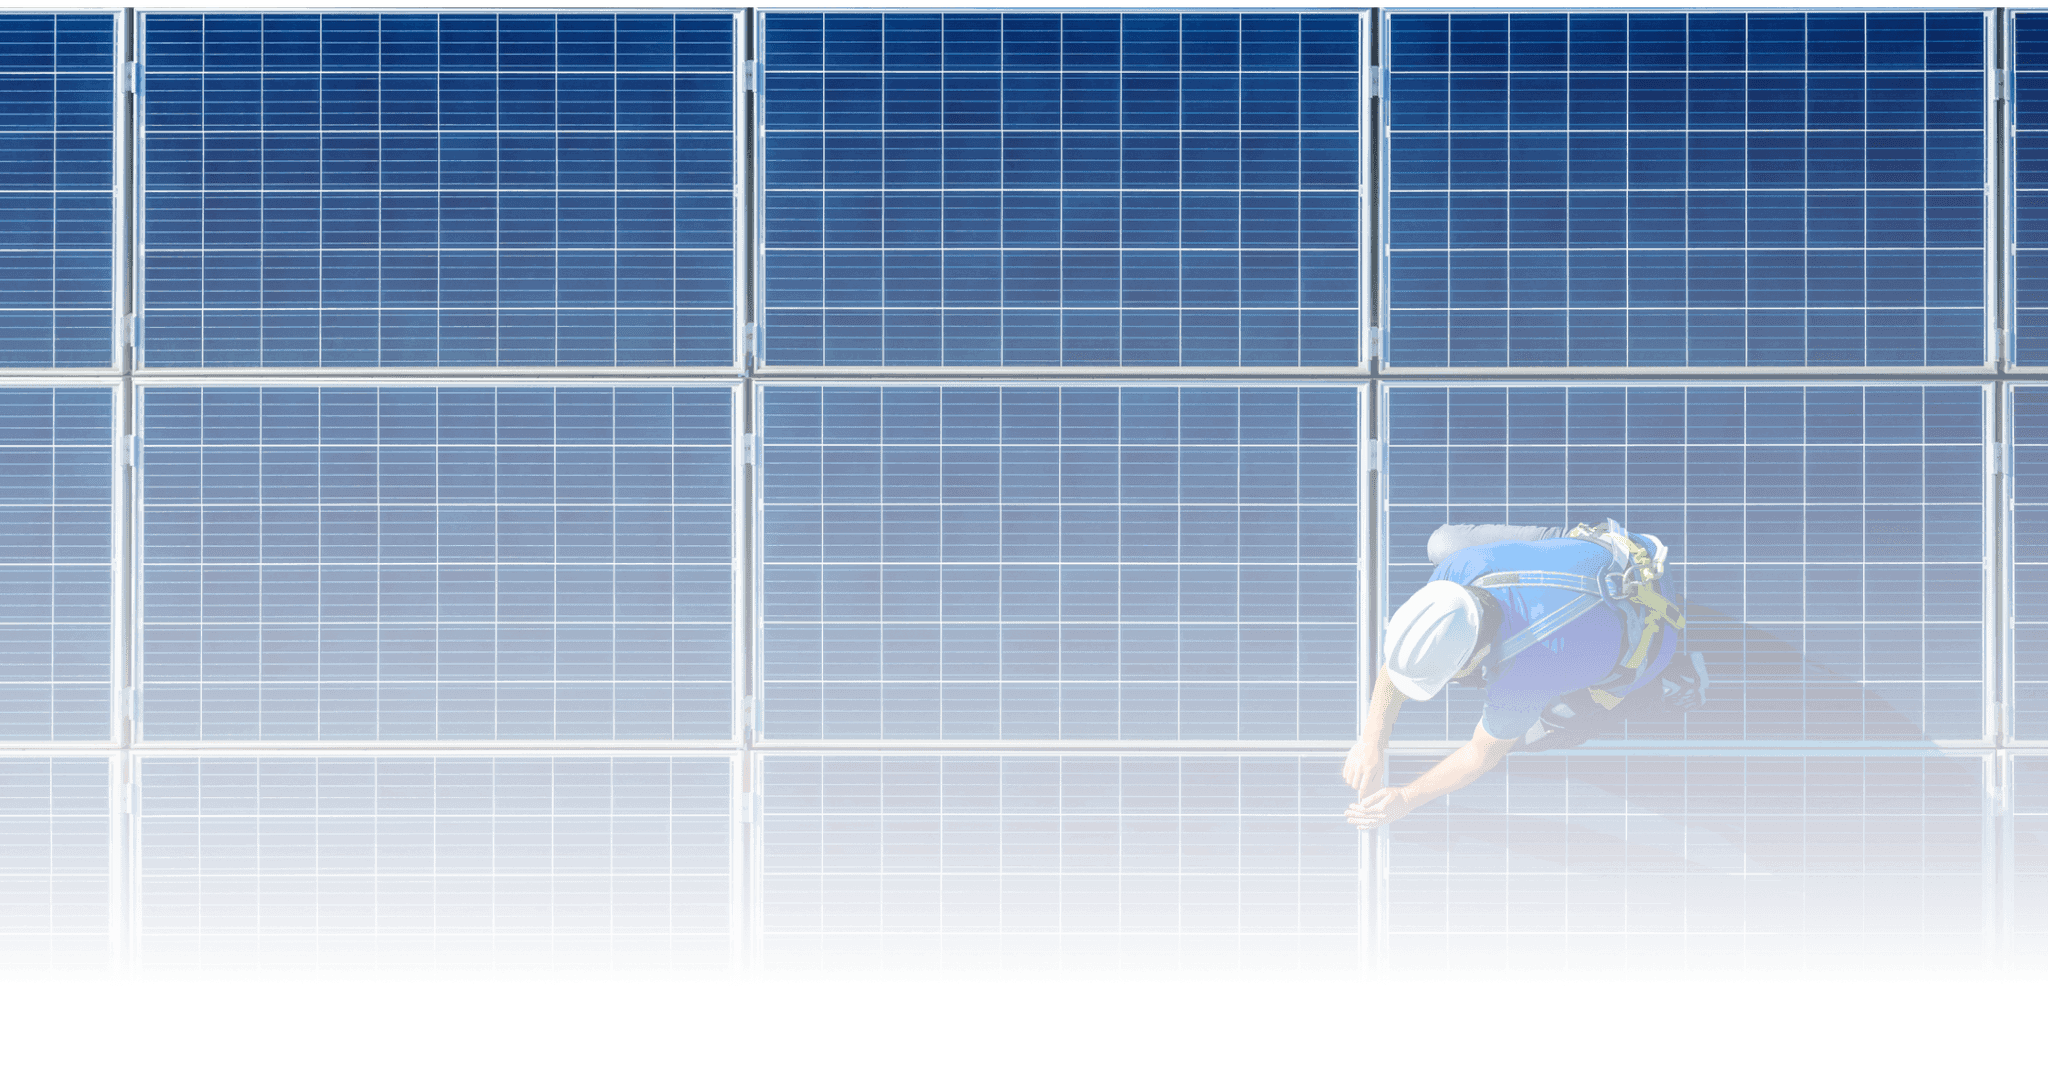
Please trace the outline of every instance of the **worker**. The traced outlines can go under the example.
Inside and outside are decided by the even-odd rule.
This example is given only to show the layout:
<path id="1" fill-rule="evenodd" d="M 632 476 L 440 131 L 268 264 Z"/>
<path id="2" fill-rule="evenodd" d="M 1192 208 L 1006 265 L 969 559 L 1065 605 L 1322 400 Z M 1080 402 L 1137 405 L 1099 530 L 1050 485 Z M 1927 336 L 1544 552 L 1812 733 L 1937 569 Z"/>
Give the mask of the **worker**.
<path id="1" fill-rule="evenodd" d="M 1370 829 L 1390 823 L 1437 797 L 1472 783 L 1514 750 L 1545 750 L 1574 745 L 1659 701 L 1685 711 L 1704 704 L 1708 681 L 1702 657 L 1676 655 L 1684 615 L 1656 586 L 1664 567 L 1666 548 L 1653 535 L 1633 534 L 1611 520 L 1570 529 L 1505 525 L 1445 525 L 1430 538 L 1431 579 L 1396 611 L 1386 628 L 1384 660 L 1375 679 L 1364 730 L 1343 765 L 1343 778 L 1360 796 L 1344 813 L 1353 826 Z M 1469 741 L 1412 782 L 1399 788 L 1385 786 L 1386 747 L 1400 709 L 1407 700 L 1428 701 L 1452 681 L 1485 689 L 1485 709 Z"/>

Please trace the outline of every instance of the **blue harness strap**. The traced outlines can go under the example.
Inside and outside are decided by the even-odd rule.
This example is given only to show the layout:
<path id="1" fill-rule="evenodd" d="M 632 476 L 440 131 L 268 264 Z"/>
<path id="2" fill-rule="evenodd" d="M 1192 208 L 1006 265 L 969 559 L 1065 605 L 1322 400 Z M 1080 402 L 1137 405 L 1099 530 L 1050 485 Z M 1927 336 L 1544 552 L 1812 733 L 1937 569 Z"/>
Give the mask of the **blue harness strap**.
<path id="1" fill-rule="evenodd" d="M 1607 598 L 1599 581 L 1575 574 L 1540 571 L 1489 573 L 1471 582 L 1471 586 L 1483 588 L 1514 587 L 1542 587 L 1576 592 L 1579 596 L 1533 621 L 1525 628 L 1501 646 L 1497 662 L 1503 663 L 1553 634 L 1603 602 Z"/>
<path id="2" fill-rule="evenodd" d="M 1664 547 L 1655 537 L 1632 535 L 1610 518 L 1601 528 L 1582 524 L 1566 534 L 1606 546 L 1616 557 L 1597 577 L 1547 571 L 1498 572 L 1482 575 L 1467 586 L 1480 588 L 1537 587 L 1575 592 L 1575 598 L 1535 620 L 1500 647 L 1495 663 L 1503 664 L 1603 603 L 1611 605 L 1621 617 L 1631 651 L 1625 650 L 1612 675 L 1591 690 L 1595 699 L 1610 708 L 1620 700 L 1609 689 L 1630 684 L 1655 657 L 1652 645 L 1663 627 L 1684 629 L 1684 618 L 1675 605 L 1656 590 L 1655 582 L 1663 571 Z"/>

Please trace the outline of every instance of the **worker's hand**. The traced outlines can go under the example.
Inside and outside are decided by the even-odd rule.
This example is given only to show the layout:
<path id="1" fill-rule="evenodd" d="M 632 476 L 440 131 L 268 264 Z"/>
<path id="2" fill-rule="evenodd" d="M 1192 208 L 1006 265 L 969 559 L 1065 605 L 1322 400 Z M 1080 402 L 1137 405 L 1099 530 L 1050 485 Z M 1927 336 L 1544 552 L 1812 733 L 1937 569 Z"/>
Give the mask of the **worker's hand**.
<path id="1" fill-rule="evenodd" d="M 1401 789 L 1385 788 L 1366 796 L 1346 809 L 1345 816 L 1351 824 L 1362 829 L 1373 829 L 1398 820 L 1413 810 L 1415 806 Z"/>
<path id="2" fill-rule="evenodd" d="M 1369 742 L 1362 741 L 1354 746 L 1347 755 L 1343 769 L 1343 780 L 1363 797 L 1380 789 L 1384 776 L 1384 761 L 1378 747 Z"/>

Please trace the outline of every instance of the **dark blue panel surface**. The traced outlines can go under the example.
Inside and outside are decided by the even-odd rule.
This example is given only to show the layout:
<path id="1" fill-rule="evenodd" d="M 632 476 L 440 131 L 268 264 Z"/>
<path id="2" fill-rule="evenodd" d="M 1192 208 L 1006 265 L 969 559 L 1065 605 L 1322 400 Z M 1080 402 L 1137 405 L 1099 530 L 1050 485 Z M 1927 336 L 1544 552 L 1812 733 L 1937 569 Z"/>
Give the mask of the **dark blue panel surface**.
<path id="1" fill-rule="evenodd" d="M 273 755 L 262 756 L 149 757 L 138 762 L 135 786 L 134 965 L 159 970 L 542 970 L 631 974 L 724 971 L 732 964 L 730 761 L 722 756 L 636 755 Z"/>
<path id="2" fill-rule="evenodd" d="M 2012 174 L 2013 286 L 2013 362 L 2027 366 L 2048 363 L 2048 13 L 2027 12 L 2013 15 L 2011 38 L 2012 75 L 2010 112 L 2013 128 Z"/>
<path id="3" fill-rule="evenodd" d="M 1396 14 L 1389 17 L 1388 362 L 1409 367 L 1873 366 L 1981 365 L 1985 362 L 1985 14 L 1978 12 L 1887 13 Z"/>
<path id="4" fill-rule="evenodd" d="M 1347 739 L 1357 732 L 1358 394 L 1350 388 L 825 387 L 769 387 L 764 396 L 763 570 L 765 731 L 776 738 L 1123 739 Z"/>
<path id="5" fill-rule="evenodd" d="M 0 844 L 0 922 L 0 966 L 13 974 L 106 973 L 113 958 L 111 940 L 113 873 L 108 841 L 115 822 L 107 756 L 43 757 L 11 755 L 0 758 L 0 827 L 8 835 Z"/>
<path id="6" fill-rule="evenodd" d="M 1429 578 L 1426 541 L 1444 523 L 1515 523 L 1566 527 L 1611 518 L 1663 540 L 1671 555 L 1665 589 L 1681 598 L 1688 618 L 1684 649 L 1704 653 L 1713 681 L 1705 709 L 1685 715 L 1662 709 L 1628 722 L 1627 739 L 1852 740 L 1976 739 L 1983 733 L 1985 529 L 1983 498 L 1984 391 L 1977 387 L 1628 387 L 1394 388 L 1388 393 L 1388 614 Z M 1451 696 L 1405 707 L 1400 731 L 1409 738 L 1466 739 L 1479 719 L 1478 691 L 1456 688 Z"/>
<path id="7" fill-rule="evenodd" d="M 765 179 L 764 358 L 769 364 L 871 366 L 1354 366 L 1359 362 L 1360 24 L 1356 15 L 1236 14 L 806 14 L 766 14 L 762 150 Z"/>
<path id="8" fill-rule="evenodd" d="M 0 13 L 0 368 L 108 367 L 114 363 L 114 58 L 115 14 L 46 14 Z"/>
<path id="9" fill-rule="evenodd" d="M 731 395 L 725 388 L 149 388 L 143 402 L 142 722 L 149 739 L 720 739 L 730 736 L 732 517 Z"/>
<path id="10" fill-rule="evenodd" d="M 2017 737 L 2033 740 L 2048 738 L 2048 390 L 2033 386 L 2015 386 L 2011 391 L 2009 430 L 2011 461 L 2008 487 L 2011 499 L 2013 570 L 2012 603 L 2015 706 L 2012 730 Z"/>
<path id="11" fill-rule="evenodd" d="M 841 970 L 1062 972 L 1236 970 L 1342 975 L 1355 969 L 1359 950 L 1359 856 L 1354 830 L 1335 818 L 1354 794 L 1335 775 L 1332 757 L 1215 755 L 1080 755 L 769 755 L 763 765 L 762 916 L 765 966 L 787 973 Z"/>
<path id="12" fill-rule="evenodd" d="M 735 214 L 733 16 L 722 14 L 476 14 L 428 15 L 147 15 L 145 25 L 145 363 L 157 366 L 727 366 L 733 363 Z"/>
<path id="13" fill-rule="evenodd" d="M 80 742 L 109 739 L 113 572 L 112 393 L 104 388 L 70 389 L 0 388 L 0 742 Z"/>
<path id="14" fill-rule="evenodd" d="M 1418 809 L 1391 829 L 1389 840 L 1389 963 L 1411 974 L 1858 972 L 1874 964 L 1943 973 L 1986 965 L 1989 849 L 1985 763 L 1978 757 L 1576 755 L 1516 755 L 1483 780 Z M 1405 758 L 1395 762 L 1396 777 L 1419 775 L 1428 760 Z"/>

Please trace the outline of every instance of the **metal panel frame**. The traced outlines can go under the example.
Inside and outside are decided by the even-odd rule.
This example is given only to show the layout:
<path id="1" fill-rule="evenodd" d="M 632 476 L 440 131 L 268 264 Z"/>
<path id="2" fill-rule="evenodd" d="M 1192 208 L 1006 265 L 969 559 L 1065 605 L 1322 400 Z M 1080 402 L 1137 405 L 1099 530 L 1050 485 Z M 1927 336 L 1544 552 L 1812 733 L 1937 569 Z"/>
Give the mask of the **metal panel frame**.
<path id="1" fill-rule="evenodd" d="M 2003 853 L 2006 877 L 2011 877 L 2011 827 L 1999 837 L 1999 824 L 2011 792 L 2011 753 L 1918 744 L 1905 749 L 1853 744 L 1827 750 L 1800 750 L 1790 753 L 1745 746 L 1712 746 L 1686 749 L 1658 744 L 1625 750 L 1543 752 L 1561 758 L 1575 754 L 1605 758 L 1955 758 L 1960 761 L 1975 757 L 1983 793 L 1978 834 L 1982 848 L 1977 870 L 1982 896 L 1978 910 L 1982 924 L 1982 968 L 1991 971 L 2008 962 L 2003 954 L 2011 952 L 2011 883 L 2001 883 L 1992 868 Z M 1368 932 L 1363 950 L 1372 953 L 1371 971 L 1426 978 L 1430 971 L 1393 971 L 1393 866 L 1393 831 L 1390 824 L 1367 832 L 1371 844 L 1369 881 L 1372 892 L 1372 932 Z M 2003 945 L 1999 912 L 1999 889 L 2003 889 Z M 1448 754 L 1457 748 L 1441 745 L 1435 754 Z M 1601 978 L 1627 971 L 1602 971 Z"/>
<path id="2" fill-rule="evenodd" d="M 768 899 L 768 874 L 765 833 L 768 795 L 761 785 L 768 755 L 756 749 L 745 757 L 758 803 L 748 835 L 750 906 L 748 913 L 748 971 L 762 971 L 763 954 L 768 948 L 768 923 L 763 909 Z M 1277 748 L 1194 748 L 1181 744 L 1175 748 L 1161 748 L 1134 754 L 1110 754 L 1110 758 L 1313 758 L 1318 755 L 1303 748 L 1292 748 L 1292 755 Z M 1060 745 L 1017 753 L 1015 748 L 969 748 L 952 744 L 921 753 L 934 758 L 1102 758 L 1102 752 Z M 1366 832 L 1358 831 L 1358 919 L 1358 965 L 1365 970 L 1369 936 L 1363 926 L 1368 912 L 1368 857 Z M 858 744 L 849 748 L 805 748 L 802 753 L 821 758 L 901 758 L 904 753 Z M 795 750 L 786 750 L 783 756 L 795 756 Z M 1338 776 L 1335 761 L 1330 776 Z"/>
<path id="3" fill-rule="evenodd" d="M 495 389 L 499 387 L 687 387 L 728 390 L 731 406 L 728 480 L 731 485 L 731 668 L 729 734 L 722 740 L 489 740 L 489 746 L 520 752 L 527 750 L 728 750 L 741 742 L 741 712 L 745 691 L 745 598 L 743 558 L 745 535 L 739 516 L 745 490 L 743 454 L 738 442 L 745 382 L 740 379 L 665 379 L 643 375 L 619 375 L 615 377 L 507 375 L 501 379 L 445 376 L 438 380 L 380 375 L 276 375 L 243 371 L 226 376 L 216 372 L 202 377 L 173 377 L 159 373 L 135 378 L 134 437 L 143 441 L 143 393 L 152 387 L 375 387 Z M 471 740 L 380 740 L 366 744 L 360 740 L 164 740 L 154 743 L 143 730 L 143 716 L 131 725 L 131 745 L 138 750 L 320 750 L 361 750 L 365 748 L 413 748 L 417 750 L 448 750 L 453 746 L 476 746 Z M 133 509 L 133 561 L 128 577 L 136 583 L 128 634 L 138 708 L 146 681 L 141 660 L 143 617 L 141 594 L 143 523 L 146 512 L 142 473 L 135 473 L 126 494 Z"/>
<path id="4" fill-rule="evenodd" d="M 1998 68 L 1996 8 L 1975 8 L 1982 21 L 1982 57 L 1985 61 L 1985 99 L 1985 238 L 1981 272 L 1985 272 L 1985 311 L 1980 322 L 1986 362 L 1971 368 L 1934 365 L 1867 369 L 1872 377 L 1919 377 L 1928 381 L 1942 377 L 1988 377 L 1998 372 L 1999 280 L 1994 226 L 2000 193 L 2012 187 L 1997 173 L 1997 78 Z M 1379 359 L 1376 375 L 1406 379 L 1476 377 L 1523 377 L 1527 379 L 1590 379 L 1594 377 L 1770 377 L 1827 377 L 1840 380 L 1847 369 L 1769 365 L 1761 367 L 1663 367 L 1659 365 L 1566 367 L 1402 367 Z M 1602 8 L 1598 14 L 1892 14 L 1913 14 L 1913 8 L 1678 8 Z M 1572 8 L 1412 8 L 1385 6 L 1373 9 L 1381 42 L 1391 41 L 1391 22 L 1401 14 L 1574 14 Z M 1394 325 L 1390 302 L 1384 295 L 1393 281 L 1390 246 L 1383 234 L 1375 234 L 1372 263 L 1378 272 L 1380 341 L 1383 347 Z M 1393 163 L 1393 127 L 1381 123 L 1377 162 Z M 1379 183 L 1380 223 L 1391 223 L 1391 184 Z M 1971 8 L 1925 8 L 1921 13 L 1959 14 Z"/>
<path id="5" fill-rule="evenodd" d="M 772 740 L 764 730 L 769 694 L 762 654 L 765 617 L 762 595 L 769 555 L 763 528 L 767 491 L 757 487 L 748 503 L 748 518 L 753 530 L 748 581 L 752 586 L 752 633 L 748 634 L 754 714 L 750 746 L 770 750 L 983 750 L 1289 750 L 1349 749 L 1356 740 L 1046 740 Z M 1139 376 L 1121 382 L 1075 378 L 1021 372 L 991 380 L 949 375 L 923 375 L 898 382 L 840 376 L 799 379 L 785 375 L 758 377 L 750 386 L 756 452 L 765 447 L 760 436 L 764 395 L 775 387 L 1067 387 L 1240 387 L 1227 375 L 1181 375 L 1170 380 Z M 1371 384 L 1362 374 L 1347 381 L 1304 379 L 1295 383 L 1253 383 L 1252 387 L 1356 387 L 1363 401 Z M 1358 464 L 1363 477 L 1368 413 L 1361 405 L 1358 418 Z M 1364 715 L 1372 681 L 1361 672 L 1354 682 L 1360 715 Z M 1360 649 L 1365 649 L 1366 599 L 1361 593 L 1357 601 Z M 1362 505 L 1358 514 L 1358 550 L 1366 552 L 1366 511 Z"/>
<path id="6" fill-rule="evenodd" d="M 464 14 L 468 16 L 520 14 L 728 14 L 733 24 L 732 95 L 733 127 L 733 279 L 731 311 L 732 365 L 509 365 L 505 367 L 427 367 L 423 365 L 347 365 L 343 367 L 277 367 L 273 365 L 239 365 L 235 367 L 145 367 L 143 348 L 147 326 L 144 274 L 147 246 L 143 92 L 135 91 L 135 115 L 127 133 L 133 172 L 133 246 L 135 277 L 128 307 L 142 330 L 129 350 L 134 374 L 189 379 L 227 375 L 242 377 L 337 377 L 390 377 L 396 379 L 487 377 L 529 377 L 611 375 L 622 377 L 731 377 L 745 374 L 748 272 L 745 268 L 748 209 L 745 199 L 753 185 L 745 147 L 745 81 L 742 76 L 748 49 L 743 21 L 751 8 L 424 8 L 226 8 L 164 8 L 138 5 L 135 11 L 135 57 L 147 79 L 147 16 L 154 14 L 310 14 L 315 17 L 330 14 Z"/>
<path id="7" fill-rule="evenodd" d="M 445 748 L 424 752 L 377 746 L 344 750 L 333 748 L 315 753 L 262 746 L 230 748 L 161 748 L 131 752 L 129 775 L 135 786 L 135 803 L 127 845 L 129 890 L 126 959 L 141 958 L 143 883 L 141 868 L 141 843 L 143 839 L 143 769 L 155 758 L 194 758 L 203 762 L 212 758 L 351 758 L 355 760 L 442 758 L 597 758 L 711 760 L 723 756 L 727 770 L 727 905 L 727 940 L 734 972 L 739 968 L 739 945 L 744 934 L 741 925 L 741 846 L 737 824 L 737 793 L 742 756 L 734 750 L 683 752 L 661 754 L 615 747 L 604 750 L 512 750 L 495 745 L 488 748 Z"/>
<path id="8" fill-rule="evenodd" d="M 748 242 L 754 266 L 754 308 L 749 316 L 757 333 L 754 376 L 781 379 L 867 376 L 882 379 L 992 379 L 996 377 L 1183 379 L 1190 377 L 1240 377 L 1244 379 L 1362 379 L 1370 375 L 1366 331 L 1372 322 L 1372 262 L 1367 258 L 1376 225 L 1366 213 L 1372 204 L 1372 167 L 1377 161 L 1368 134 L 1373 97 L 1365 73 L 1372 54 L 1372 8 L 1293 8 L 1060 8 L 1056 6 L 1023 6 L 1019 8 L 979 8 L 970 5 L 939 8 L 884 8 L 747 8 L 754 19 L 754 52 L 765 53 L 769 14 L 1104 14 L 1356 14 L 1358 18 L 1358 247 L 1358 365 L 1352 367 L 1234 367 L 1230 365 L 1136 365 L 1132 367 L 1066 367 L 1062 365 L 1015 365 L 1011 367 L 947 367 L 943 365 L 773 365 L 768 343 L 768 233 L 768 180 L 766 114 L 761 103 L 768 90 L 765 79 L 755 97 L 751 136 L 754 141 L 754 217 Z M 759 57 L 765 75 L 769 60 Z"/>
<path id="9" fill-rule="evenodd" d="M 1518 387 L 1710 387 L 1723 390 L 1738 384 L 1762 387 L 1975 387 L 1978 392 L 1978 466 L 1982 475 L 1978 497 L 1983 522 L 1978 533 L 1984 578 L 1980 584 L 1978 644 L 1978 700 L 1982 705 L 1979 736 L 1957 740 L 1916 740 L 1912 742 L 1832 742 L 1828 740 L 1795 740 L 1743 742 L 1732 740 L 1589 740 L 1576 749 L 1641 754 L 1666 748 L 1719 750 L 1781 746 L 1823 754 L 1858 748 L 1987 748 L 1994 745 L 1999 709 L 1999 647 L 1991 632 L 1999 616 L 1999 597 L 1993 585 L 2000 542 L 1992 516 L 1998 504 L 1994 436 L 1998 403 L 1993 396 L 1993 380 L 1959 381 L 1928 376 L 1921 379 L 1848 379 L 1819 375 L 1800 383 L 1727 383 L 1659 373 L 1637 373 L 1628 377 L 1585 377 L 1576 383 L 1539 379 L 1448 377 L 1433 380 L 1411 377 L 1378 383 L 1378 420 L 1386 427 L 1393 421 L 1392 394 L 1407 389 Z M 1386 567 L 1392 554 L 1386 518 L 1379 518 L 1374 545 L 1379 557 L 1373 580 L 1380 590 L 1380 616 L 1372 621 L 1373 631 L 1384 631 L 1392 603 L 1383 593 L 1392 583 Z M 1383 516 L 1389 503 L 1384 472 L 1373 483 L 1378 493 L 1371 510 Z"/>

